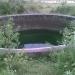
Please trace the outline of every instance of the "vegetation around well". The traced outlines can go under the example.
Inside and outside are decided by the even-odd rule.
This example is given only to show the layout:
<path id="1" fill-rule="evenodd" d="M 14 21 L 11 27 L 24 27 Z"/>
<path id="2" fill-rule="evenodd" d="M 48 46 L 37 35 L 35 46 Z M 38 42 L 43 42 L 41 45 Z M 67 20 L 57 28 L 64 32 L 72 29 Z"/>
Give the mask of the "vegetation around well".
<path id="1" fill-rule="evenodd" d="M 65 44 L 66 45 L 66 49 L 65 47 L 61 52 L 61 50 L 56 52 L 55 50 L 55 52 L 51 52 L 47 54 L 36 54 L 33 56 L 28 55 L 24 53 L 8 53 L 1 55 L 0 56 L 0 75 L 75 75 L 75 20 L 74 20 L 70 22 L 69 22 L 65 28 L 64 29 L 62 33 L 63 35 L 62 44 Z M 66 4 L 59 5 L 53 9 L 54 7 L 47 5 L 49 6 L 44 5 L 46 6 L 40 6 L 42 5 L 37 3 L 35 4 L 29 4 L 28 6 L 22 2 L 14 3 L 16 4 L 11 3 L 12 0 L 10 1 L 4 2 L 0 2 L 0 15 L 14 14 L 19 13 L 28 13 L 37 12 L 39 13 L 43 11 L 41 11 L 42 7 L 43 9 L 44 14 L 46 12 L 51 13 L 51 12 L 55 13 L 59 13 L 71 15 L 75 15 L 75 6 L 73 5 L 74 6 L 64 5 Z M 14 24 L 11 18 L 10 18 L 6 24 L 0 24 L 0 48 L 7 48 L 11 50 L 11 48 L 18 48 L 19 44 L 20 46 L 19 36 L 20 34 L 19 33 L 14 31 L 14 27 L 13 29 Z M 46 10 L 43 8 L 47 8 Z"/>

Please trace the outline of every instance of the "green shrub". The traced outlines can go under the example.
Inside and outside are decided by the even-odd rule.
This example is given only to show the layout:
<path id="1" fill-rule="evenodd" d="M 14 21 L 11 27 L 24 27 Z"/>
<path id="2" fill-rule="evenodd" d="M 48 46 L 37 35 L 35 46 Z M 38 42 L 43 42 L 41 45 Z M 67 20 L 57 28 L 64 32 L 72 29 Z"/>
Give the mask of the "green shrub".
<path id="1" fill-rule="evenodd" d="M 3 68 L 1 67 L 3 67 L 4 66 L 0 66 L 1 69 L 2 68 L 2 69 L 0 72 L 1 75 L 3 74 L 5 75 L 5 73 L 9 75 L 9 74 L 16 75 L 75 75 L 75 49 L 73 48 L 65 48 L 65 50 L 63 51 L 58 52 L 54 52 L 53 55 L 51 52 L 50 56 L 51 55 L 50 57 L 52 57 L 47 60 L 47 59 L 46 55 L 45 57 L 42 57 L 42 56 L 36 59 L 36 58 L 29 57 L 24 54 L 8 54 L 10 55 L 6 54 L 8 55 L 4 55 L 0 58 L 4 58 L 0 61 L 4 62 L 5 67 Z M 51 60 L 52 59 L 54 60 Z"/>
<path id="2" fill-rule="evenodd" d="M 15 75 L 14 72 L 8 69 L 2 69 L 4 70 L 0 71 L 0 75 Z"/>
<path id="3" fill-rule="evenodd" d="M 24 11 L 24 5 L 20 3 L 14 4 L 10 2 L 0 2 L 0 15 L 12 14 L 23 13 Z"/>
<path id="4" fill-rule="evenodd" d="M 55 69 L 56 75 L 74 75 L 75 73 L 75 33 L 74 35 L 75 29 L 75 21 L 71 21 L 69 25 L 67 26 L 69 27 L 66 27 L 63 34 L 65 43 L 63 44 L 66 44 L 66 48 L 64 50 L 54 54 L 54 56 L 58 57 L 55 59 L 57 59 L 55 65 Z"/>
<path id="5" fill-rule="evenodd" d="M 75 6 L 74 5 L 72 6 L 64 4 L 63 5 L 59 5 L 53 12 L 62 14 L 71 15 L 75 15 Z"/>
<path id="6" fill-rule="evenodd" d="M 11 8 L 9 4 L 10 3 L 4 2 L 0 2 L 0 15 L 6 14 L 10 14 L 11 12 Z"/>
<path id="7" fill-rule="evenodd" d="M 9 4 L 11 8 L 10 12 L 12 13 L 10 14 L 17 14 L 24 13 L 25 10 L 23 2 L 22 4 L 20 3 L 15 4 L 9 3 Z"/>
<path id="8" fill-rule="evenodd" d="M 61 75 L 59 74 L 63 75 L 74 75 L 75 73 L 75 48 L 66 48 L 65 50 L 57 53 L 57 62 L 55 64 L 55 71 L 56 75 Z M 67 74 L 68 71 L 70 74 Z M 71 73 L 72 73 L 73 74 L 71 74 Z"/>
<path id="9" fill-rule="evenodd" d="M 25 7 L 25 13 L 38 13 L 42 12 L 43 6 L 43 5 L 37 2 L 38 3 L 34 2 L 29 2 L 31 3 L 28 3 L 24 5 Z"/>
<path id="10" fill-rule="evenodd" d="M 74 20 L 70 22 L 64 30 L 63 33 L 63 41 L 64 39 L 63 43 L 70 46 L 74 47 L 75 43 L 75 20 Z"/>
<path id="11" fill-rule="evenodd" d="M 14 31 L 13 26 L 15 25 L 11 22 L 13 21 L 9 19 L 6 24 L 0 26 L 0 47 L 9 48 L 17 48 L 19 44 L 19 33 Z"/>
<path id="12" fill-rule="evenodd" d="M 41 59 L 37 58 L 39 59 L 35 59 L 31 57 L 29 57 L 24 54 L 7 54 L 6 56 L 2 55 L 5 56 L 3 58 L 3 62 L 5 62 L 6 67 L 2 69 L 2 71 L 0 73 L 1 74 L 7 71 L 8 75 L 10 73 L 13 75 L 52 75 L 52 71 L 53 73 L 52 68 L 53 70 L 52 66 L 53 64 L 49 62 L 51 61 L 47 61 L 45 60 L 41 61 L 42 58 L 45 59 L 43 58 L 45 57 L 41 57 Z M 2 67 L 1 66 L 1 68 L 2 68 Z"/>
<path id="13" fill-rule="evenodd" d="M 8 70 L 12 70 L 15 74 L 20 75 L 24 75 L 27 71 L 27 67 L 26 67 L 28 63 L 28 57 L 27 57 L 22 54 L 11 54 L 7 55 L 7 57 L 5 59 L 5 63 L 6 61 L 7 67 L 10 69 Z"/>

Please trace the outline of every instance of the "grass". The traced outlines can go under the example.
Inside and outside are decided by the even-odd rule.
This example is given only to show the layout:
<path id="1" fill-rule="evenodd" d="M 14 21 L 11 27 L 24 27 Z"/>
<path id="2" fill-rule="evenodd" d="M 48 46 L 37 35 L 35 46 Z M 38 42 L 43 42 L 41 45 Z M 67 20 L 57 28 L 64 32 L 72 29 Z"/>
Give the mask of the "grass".
<path id="1" fill-rule="evenodd" d="M 52 12 L 60 14 L 72 15 L 73 17 L 75 14 L 75 5 L 71 4 L 70 5 L 66 4 L 62 4 L 64 5 L 59 5 L 59 6 L 55 8 L 57 9 L 53 9 Z"/>
<path id="2" fill-rule="evenodd" d="M 14 75 L 68 75 L 67 73 L 71 73 L 69 75 L 75 75 L 75 48 L 66 48 L 62 51 L 58 52 L 54 52 L 47 54 L 49 55 L 44 55 L 44 56 L 42 55 L 38 56 L 40 55 L 36 55 L 32 57 L 25 54 L 6 54 L 1 56 L 0 54 L 0 75 L 11 75 L 9 74 Z"/>
<path id="3" fill-rule="evenodd" d="M 1 60 L 0 65 L 1 63 L 0 69 L 1 67 L 0 74 L 1 75 L 11 75 L 9 74 L 14 75 L 52 75 L 52 68 L 53 70 L 52 65 L 54 64 L 49 61 L 47 61 L 45 57 L 40 57 L 32 58 L 19 54 L 21 55 L 17 54 L 18 55 L 10 54 L 12 55 L 7 56 L 9 55 L 3 56 L 1 56 Z M 5 65 L 4 67 L 2 66 Z"/>

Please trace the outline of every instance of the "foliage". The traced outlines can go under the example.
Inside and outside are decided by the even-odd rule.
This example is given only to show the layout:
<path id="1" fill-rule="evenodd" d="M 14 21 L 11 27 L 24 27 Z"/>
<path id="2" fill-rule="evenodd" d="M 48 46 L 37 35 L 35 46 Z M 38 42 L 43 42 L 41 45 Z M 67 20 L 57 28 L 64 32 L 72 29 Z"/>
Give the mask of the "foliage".
<path id="1" fill-rule="evenodd" d="M 75 48 L 65 48 L 65 50 L 60 52 L 56 53 L 57 57 L 57 62 L 55 64 L 55 71 L 56 75 L 61 75 L 59 74 L 64 75 L 74 75 L 75 73 Z"/>
<path id="2" fill-rule="evenodd" d="M 1 75 L 15 75 L 14 72 L 8 69 L 5 69 L 1 71 L 0 74 Z"/>
<path id="3" fill-rule="evenodd" d="M 20 75 L 24 75 L 27 71 L 27 66 L 26 68 L 28 61 L 27 59 L 29 58 L 25 56 L 22 55 L 24 54 L 15 54 L 17 55 L 13 54 L 10 54 L 6 56 L 8 57 L 5 58 L 5 62 L 6 62 L 8 68 L 14 72 L 15 74 Z"/>
<path id="4" fill-rule="evenodd" d="M 38 13 L 43 12 L 41 10 L 43 9 L 43 5 L 39 4 L 41 3 L 36 3 L 30 2 L 32 3 L 27 3 L 29 4 L 25 5 L 25 12 L 30 13 Z"/>
<path id="5" fill-rule="evenodd" d="M 63 5 L 59 5 L 53 12 L 62 14 L 71 15 L 75 15 L 75 6 L 73 5 L 61 4 Z"/>
<path id="6" fill-rule="evenodd" d="M 73 47 L 75 44 L 75 20 L 74 20 L 70 22 L 64 30 L 63 34 L 64 44 L 68 45 Z"/>
<path id="7" fill-rule="evenodd" d="M 35 58 L 29 57 L 24 54 L 20 53 L 22 54 L 11 54 L 3 55 L 3 57 L 1 55 L 2 60 L 3 59 L 2 62 L 4 62 L 5 66 L 4 68 L 0 67 L 1 68 L 3 69 L 1 71 L 0 69 L 0 74 L 4 75 L 2 74 L 4 74 L 4 72 L 9 75 L 11 73 L 13 75 L 52 75 L 52 66 L 53 64 L 49 62 L 51 61 L 46 61 L 44 58 L 45 57 L 40 56 L 42 57 L 39 59 L 38 57 L 37 59 Z M 41 60 L 42 58 L 43 58 L 43 60 Z"/>
<path id="8" fill-rule="evenodd" d="M 35 2 L 31 0 L 32 1 L 18 0 L 10 0 L 6 1 L 0 1 L 0 15 L 14 14 L 28 13 L 49 13 L 50 10 L 48 9 L 53 9 L 54 5 L 53 6 L 48 4 L 47 6 L 47 4 L 43 4 L 39 2 Z"/>
<path id="9" fill-rule="evenodd" d="M 24 12 L 24 8 L 23 4 L 20 3 L 14 4 L 10 2 L 0 2 L 0 15 L 10 14 L 23 13 Z"/>
<path id="10" fill-rule="evenodd" d="M 17 48 L 19 44 L 19 33 L 14 31 L 13 27 L 14 25 L 10 19 L 9 19 L 7 23 L 3 25 L 1 25 L 0 30 L 0 47 L 9 48 Z"/>
<path id="11" fill-rule="evenodd" d="M 57 60 L 55 64 L 55 69 L 56 75 L 61 75 L 59 74 L 64 75 L 75 75 L 75 20 L 73 21 L 71 21 L 69 25 L 65 28 L 64 33 L 63 31 L 64 44 L 66 44 L 67 47 L 62 51 L 59 52 L 54 54 L 54 57 L 55 55 Z"/>
<path id="12" fill-rule="evenodd" d="M 37 58 L 37 57 L 35 58 L 27 56 L 25 55 L 27 54 L 21 54 L 23 53 L 19 54 L 8 54 L 5 56 L 4 54 L 1 61 L 4 63 L 5 67 L 3 69 L 2 67 L 4 66 L 1 67 L 2 69 L 0 72 L 1 75 L 5 73 L 9 75 L 9 74 L 16 75 L 75 75 L 75 49 L 73 48 L 65 48 L 65 50 L 63 51 L 51 53 L 49 56 L 43 56 L 43 57 L 41 56 Z"/>

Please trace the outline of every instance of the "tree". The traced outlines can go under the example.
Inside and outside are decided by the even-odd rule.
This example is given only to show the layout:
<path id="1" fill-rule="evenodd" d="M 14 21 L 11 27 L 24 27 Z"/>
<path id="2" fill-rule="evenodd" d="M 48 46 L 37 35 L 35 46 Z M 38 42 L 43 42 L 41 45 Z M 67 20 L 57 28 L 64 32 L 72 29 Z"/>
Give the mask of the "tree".
<path id="1" fill-rule="evenodd" d="M 11 20 L 10 18 L 7 23 L 3 25 L 1 25 L 0 30 L 0 47 L 7 48 L 17 48 L 19 44 L 19 33 L 14 31 L 14 27 L 13 29 L 14 24 Z"/>

